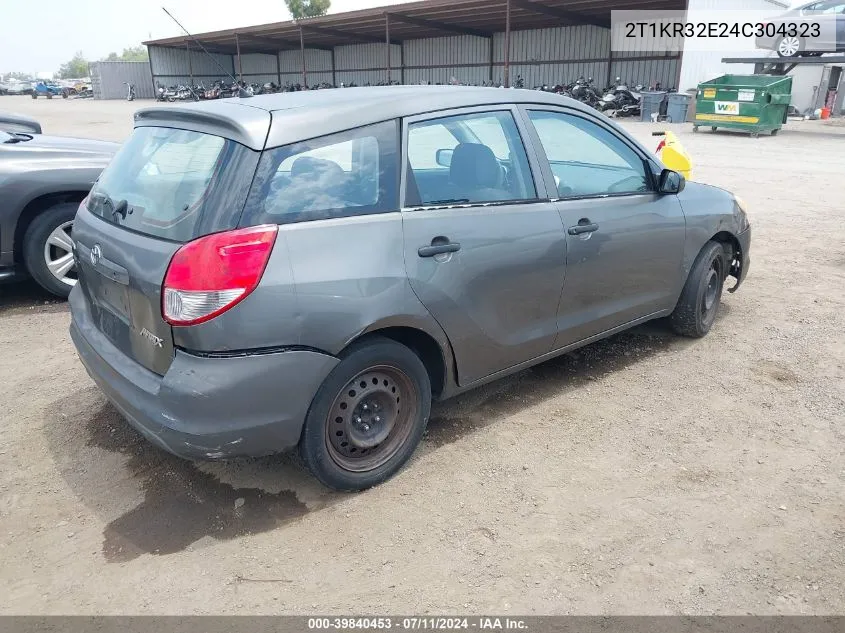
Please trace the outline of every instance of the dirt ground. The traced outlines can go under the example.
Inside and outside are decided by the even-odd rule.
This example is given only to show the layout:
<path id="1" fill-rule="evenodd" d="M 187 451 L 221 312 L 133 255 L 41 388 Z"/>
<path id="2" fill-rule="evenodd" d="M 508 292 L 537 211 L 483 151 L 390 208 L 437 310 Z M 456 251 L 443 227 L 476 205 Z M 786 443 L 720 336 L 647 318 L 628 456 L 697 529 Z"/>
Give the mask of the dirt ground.
<path id="1" fill-rule="evenodd" d="M 292 456 L 219 464 L 185 462 L 156 450 L 132 431 L 89 380 L 68 339 L 69 310 L 28 283 L 0 288 L 0 613 L 77 614 L 333 613 L 672 614 L 842 614 L 845 610 L 845 192 L 845 126 L 822 122 L 790 123 L 780 136 L 759 138 L 678 127 L 682 140 L 696 160 L 695 179 L 730 189 L 748 201 L 754 233 L 751 274 L 739 293 L 725 296 L 718 321 L 708 338 L 693 341 L 674 337 L 661 322 L 641 327 L 436 407 L 425 442 L 402 473 L 377 489 L 353 495 L 329 493 L 314 482 Z M 132 112 L 144 103 L 16 99 L 0 98 L 0 107 L 35 115 L 48 133 L 121 140 L 130 132 Z M 630 123 L 625 126 L 651 146 L 651 125 Z"/>

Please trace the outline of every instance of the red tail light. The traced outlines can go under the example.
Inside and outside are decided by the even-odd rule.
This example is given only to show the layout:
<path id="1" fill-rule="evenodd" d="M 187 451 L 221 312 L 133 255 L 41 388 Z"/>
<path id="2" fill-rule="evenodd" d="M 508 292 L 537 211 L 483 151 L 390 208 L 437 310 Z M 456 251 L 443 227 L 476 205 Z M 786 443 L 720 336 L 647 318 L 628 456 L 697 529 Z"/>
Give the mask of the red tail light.
<path id="1" fill-rule="evenodd" d="M 162 291 L 162 311 L 164 319 L 172 325 L 181 326 L 193 325 L 205 322 L 228 310 L 248 296 L 257 286 L 265 269 L 277 235 L 277 225 L 264 225 L 209 235 L 185 244 L 173 256 L 166 273 Z"/>

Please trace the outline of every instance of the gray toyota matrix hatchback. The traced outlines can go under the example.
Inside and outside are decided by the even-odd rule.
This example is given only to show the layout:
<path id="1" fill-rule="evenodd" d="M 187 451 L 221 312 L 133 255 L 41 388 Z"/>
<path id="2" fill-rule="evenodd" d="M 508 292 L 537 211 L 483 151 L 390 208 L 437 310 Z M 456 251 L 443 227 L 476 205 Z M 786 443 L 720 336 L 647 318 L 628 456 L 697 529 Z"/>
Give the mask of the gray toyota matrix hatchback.
<path id="1" fill-rule="evenodd" d="M 408 86 L 313 91 L 144 109 L 135 114 L 135 130 L 80 206 L 72 233 L 79 281 L 71 293 L 71 337 L 88 372 L 129 422 L 155 444 L 183 457 L 213 459 L 269 454 L 298 446 L 306 465 L 322 483 L 337 489 L 358 490 L 380 483 L 403 467 L 424 434 L 432 399 L 443 399 L 649 320 L 668 316 L 677 333 L 700 338 L 713 324 L 726 278 L 733 275 L 737 287 L 748 270 L 750 231 L 743 204 L 728 191 L 684 181 L 610 120 L 572 100 L 538 91 L 453 87 Z"/>

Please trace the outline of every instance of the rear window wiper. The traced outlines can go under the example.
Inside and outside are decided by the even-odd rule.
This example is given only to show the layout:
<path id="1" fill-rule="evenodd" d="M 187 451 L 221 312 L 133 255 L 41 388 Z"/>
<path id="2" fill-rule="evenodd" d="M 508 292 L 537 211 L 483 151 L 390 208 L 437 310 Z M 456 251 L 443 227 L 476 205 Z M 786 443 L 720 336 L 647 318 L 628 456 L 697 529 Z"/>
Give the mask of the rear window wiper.
<path id="1" fill-rule="evenodd" d="M 8 132 L 9 138 L 2 142 L 5 144 L 13 144 L 22 142 L 32 140 L 32 136 L 25 134 L 10 132 Z"/>
<path id="2" fill-rule="evenodd" d="M 128 204 L 127 200 L 123 199 L 115 202 L 111 197 L 104 193 L 98 192 L 92 195 L 92 197 L 100 199 L 101 203 L 101 211 L 100 215 L 104 218 L 105 214 L 106 206 L 110 207 L 111 219 L 116 222 L 118 214 L 122 219 L 126 219 Z"/>

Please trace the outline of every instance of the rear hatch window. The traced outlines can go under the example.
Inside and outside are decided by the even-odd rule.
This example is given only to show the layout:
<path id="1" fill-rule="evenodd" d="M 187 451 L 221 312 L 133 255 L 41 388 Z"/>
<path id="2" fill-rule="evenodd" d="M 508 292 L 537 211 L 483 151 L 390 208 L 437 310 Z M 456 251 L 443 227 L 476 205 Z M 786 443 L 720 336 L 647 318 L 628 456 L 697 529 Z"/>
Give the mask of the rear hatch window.
<path id="1" fill-rule="evenodd" d="M 78 212 L 74 225 L 73 236 L 78 253 L 77 266 L 79 282 L 94 324 L 118 349 L 144 367 L 159 374 L 166 372 L 174 356 L 172 327 L 162 318 L 162 286 L 170 260 L 182 244 L 197 238 L 237 227 L 260 154 L 222 137 L 185 130 L 156 127 L 139 127 L 123 146 L 92 189 L 87 204 Z"/>
<path id="2" fill-rule="evenodd" d="M 91 213 L 131 231 L 178 242 L 186 242 L 197 237 L 236 226 L 255 170 L 258 154 L 234 142 L 221 137 L 187 130 L 156 127 L 141 127 L 136 130 L 101 175 L 90 194 L 87 207 Z"/>

